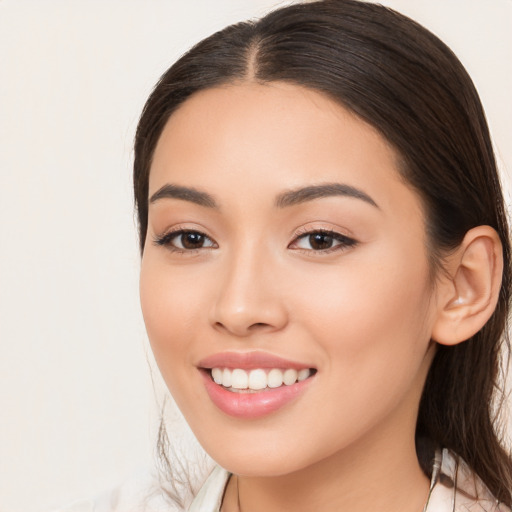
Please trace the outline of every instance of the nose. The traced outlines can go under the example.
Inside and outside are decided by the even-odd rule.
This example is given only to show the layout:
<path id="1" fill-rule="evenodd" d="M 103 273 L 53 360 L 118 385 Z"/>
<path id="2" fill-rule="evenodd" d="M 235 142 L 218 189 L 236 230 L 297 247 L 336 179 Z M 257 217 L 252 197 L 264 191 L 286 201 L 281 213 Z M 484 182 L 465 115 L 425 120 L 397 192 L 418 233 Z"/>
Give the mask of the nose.
<path id="1" fill-rule="evenodd" d="M 226 263 L 225 269 L 218 274 L 216 297 L 211 314 L 211 324 L 217 329 L 238 337 L 248 337 L 257 333 L 268 333 L 278 331 L 284 328 L 288 322 L 288 315 L 279 281 L 276 277 L 277 272 L 269 262 L 251 255 L 244 254 Z"/>

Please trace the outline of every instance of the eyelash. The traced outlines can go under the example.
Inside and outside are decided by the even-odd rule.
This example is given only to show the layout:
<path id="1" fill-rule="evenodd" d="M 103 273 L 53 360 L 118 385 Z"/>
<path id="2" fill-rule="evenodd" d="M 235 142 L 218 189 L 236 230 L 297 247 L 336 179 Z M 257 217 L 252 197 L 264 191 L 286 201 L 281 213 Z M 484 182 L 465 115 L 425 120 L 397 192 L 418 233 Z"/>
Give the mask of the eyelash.
<path id="1" fill-rule="evenodd" d="M 173 230 L 166 233 L 161 236 L 155 238 L 154 242 L 156 245 L 165 247 L 173 252 L 180 253 L 193 253 L 199 250 L 215 248 L 216 243 L 212 240 L 205 234 L 197 230 L 189 229 L 185 229 L 179 228 L 174 230 Z M 197 235 L 203 238 L 212 242 L 213 246 L 195 248 L 193 249 L 182 248 L 172 245 L 172 241 L 183 235 Z"/>
<path id="2" fill-rule="evenodd" d="M 294 249 L 308 254 L 323 255 L 346 250 L 351 247 L 355 247 L 358 243 L 356 240 L 333 230 L 323 229 L 315 229 L 305 228 L 294 234 L 294 240 L 288 247 L 290 248 L 299 241 L 317 235 L 325 236 L 330 238 L 339 244 L 328 248 L 319 250 L 298 248 Z"/>
<path id="3" fill-rule="evenodd" d="M 293 250 L 309 254 L 323 255 L 338 251 L 342 251 L 355 246 L 359 243 L 354 239 L 333 230 L 319 229 L 304 229 L 294 234 L 294 240 L 287 246 Z M 178 228 L 155 238 L 154 241 L 155 245 L 162 246 L 176 253 L 194 253 L 200 250 L 218 248 L 216 242 L 209 238 L 206 234 L 196 230 Z M 320 235 L 330 238 L 339 244 L 328 248 L 315 250 L 316 249 L 293 248 L 293 245 L 302 240 L 316 235 Z M 184 235 L 197 235 L 202 238 L 211 242 L 210 246 L 194 248 L 182 248 L 172 245 L 173 240 Z"/>

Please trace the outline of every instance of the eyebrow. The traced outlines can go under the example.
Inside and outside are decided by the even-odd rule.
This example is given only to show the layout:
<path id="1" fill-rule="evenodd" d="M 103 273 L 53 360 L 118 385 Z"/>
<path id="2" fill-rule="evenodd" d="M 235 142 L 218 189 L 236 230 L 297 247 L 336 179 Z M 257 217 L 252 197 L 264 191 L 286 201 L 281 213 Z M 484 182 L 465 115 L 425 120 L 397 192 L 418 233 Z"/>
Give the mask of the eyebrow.
<path id="1" fill-rule="evenodd" d="M 208 208 L 218 209 L 218 205 L 214 199 L 210 194 L 198 190 L 194 188 L 181 186 L 177 185 L 167 184 L 163 186 L 150 197 L 149 202 L 153 203 L 165 198 L 169 198 L 178 199 L 191 202 Z"/>
<path id="2" fill-rule="evenodd" d="M 315 185 L 303 187 L 287 191 L 278 195 L 275 201 L 276 207 L 283 208 L 300 204 L 317 199 L 336 196 L 341 196 L 355 198 L 363 201 L 379 209 L 377 204 L 368 194 L 357 188 L 349 185 L 337 183 L 326 183 L 328 184 Z M 214 198 L 209 194 L 194 188 L 170 184 L 167 184 L 163 186 L 150 197 L 149 202 L 153 203 L 165 198 L 178 199 L 191 202 L 209 208 L 218 209 L 219 207 Z"/>
<path id="3" fill-rule="evenodd" d="M 363 191 L 359 189 L 349 185 L 338 183 L 328 183 L 304 187 L 284 192 L 276 198 L 275 205 L 280 208 L 288 207 L 296 205 L 316 199 L 337 196 L 342 196 L 349 197 L 361 200 L 379 209 L 379 205 L 367 194 Z"/>

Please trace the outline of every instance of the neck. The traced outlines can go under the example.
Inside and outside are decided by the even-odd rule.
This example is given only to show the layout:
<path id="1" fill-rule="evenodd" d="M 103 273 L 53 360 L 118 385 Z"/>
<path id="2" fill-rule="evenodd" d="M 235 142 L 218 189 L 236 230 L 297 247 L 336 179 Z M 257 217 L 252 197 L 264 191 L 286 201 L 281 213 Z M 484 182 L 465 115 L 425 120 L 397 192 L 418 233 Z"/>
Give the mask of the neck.
<path id="1" fill-rule="evenodd" d="M 254 512 L 263 510 L 270 512 L 289 510 L 304 512 L 313 510 L 363 512 L 370 510 L 378 510 L 382 512 L 396 512 L 396 510 L 411 512 L 422 512 L 428 495 L 429 481 L 419 467 L 417 460 L 404 461 L 391 455 L 386 461 L 368 461 L 352 459 L 341 465 L 333 459 L 330 464 L 323 463 L 292 474 L 276 477 L 237 477 L 237 501 L 241 501 L 239 512 Z"/>
<path id="2" fill-rule="evenodd" d="M 416 415 L 409 412 L 408 429 L 397 428 L 396 417 L 384 428 L 380 427 L 377 432 L 368 432 L 359 441 L 321 461 L 289 474 L 263 477 L 253 476 L 239 476 L 232 478 L 226 492 L 222 512 L 280 512 L 287 509 L 296 512 L 308 512 L 312 510 L 362 512 L 377 510 L 381 512 L 422 512 L 429 493 L 429 481 L 420 468 L 415 449 L 414 436 Z M 403 417 L 397 420 L 403 427 Z"/>

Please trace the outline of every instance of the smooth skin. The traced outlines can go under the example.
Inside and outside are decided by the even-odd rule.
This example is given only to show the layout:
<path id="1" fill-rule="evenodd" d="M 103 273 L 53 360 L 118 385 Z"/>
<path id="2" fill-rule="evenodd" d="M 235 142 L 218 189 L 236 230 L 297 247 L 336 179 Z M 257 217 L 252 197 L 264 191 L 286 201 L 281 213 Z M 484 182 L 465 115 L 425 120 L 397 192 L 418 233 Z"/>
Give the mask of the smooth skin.
<path id="1" fill-rule="evenodd" d="M 141 268 L 141 301 L 150 342 L 166 384 L 202 446 L 222 466 L 239 476 L 231 478 L 222 507 L 223 512 L 237 511 L 237 483 L 243 512 L 262 511 L 422 511 L 430 484 L 418 465 L 414 443 L 415 422 L 422 389 L 437 343 L 459 344 L 480 329 L 495 308 L 501 276 L 501 246 L 495 231 L 484 225 L 469 232 L 460 248 L 446 257 L 446 271 L 433 278 L 428 257 L 424 215 L 420 198 L 398 175 L 396 153 L 376 130 L 322 94 L 285 83 L 258 84 L 247 82 L 207 90 L 194 94 L 170 118 L 157 145 L 151 169 L 149 188 L 149 224 Z M 257 350 L 295 361 L 318 370 L 303 393 L 276 412 L 253 420 L 231 417 L 212 404 L 197 366 L 201 359 L 224 351 L 249 352 Z M 293 190 L 336 183 L 358 194 L 338 192 L 284 204 L 278 199 Z M 154 195 L 168 185 L 200 191 L 203 202 L 192 196 Z"/>

